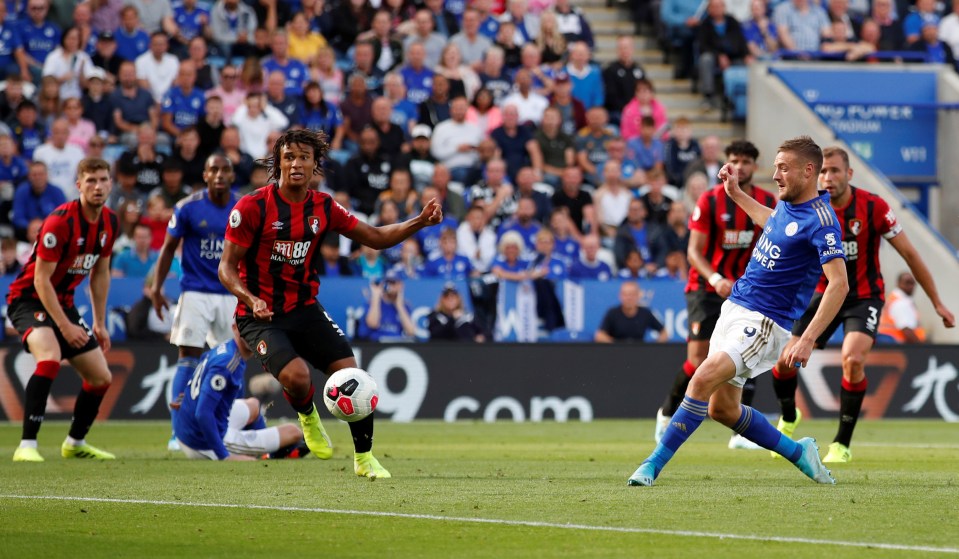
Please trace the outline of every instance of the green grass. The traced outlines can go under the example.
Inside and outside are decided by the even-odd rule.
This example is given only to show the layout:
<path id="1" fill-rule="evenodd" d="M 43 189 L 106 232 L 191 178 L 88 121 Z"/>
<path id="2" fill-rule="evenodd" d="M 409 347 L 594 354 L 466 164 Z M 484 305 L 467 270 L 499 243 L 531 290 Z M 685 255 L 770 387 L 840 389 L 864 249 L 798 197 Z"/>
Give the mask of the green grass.
<path id="1" fill-rule="evenodd" d="M 325 419 L 338 450 L 331 461 L 193 462 L 165 451 L 168 426 L 158 423 L 111 423 L 94 426 L 90 441 L 119 455 L 115 463 L 61 460 L 58 446 L 68 426 L 50 421 L 40 433 L 45 464 L 15 464 L 9 460 L 19 437 L 19 425 L 0 425 L 0 443 L 6 449 L 0 471 L 0 558 L 67 557 L 438 557 L 825 557 L 956 557 L 959 550 L 959 427 L 941 422 L 909 421 L 860 422 L 852 463 L 833 467 L 838 486 L 815 485 L 785 461 L 771 459 L 767 452 L 727 450 L 728 430 L 708 422 L 673 459 L 654 488 L 627 488 L 625 480 L 652 448 L 652 421 L 599 421 L 591 423 L 378 423 L 375 451 L 395 477 L 371 482 L 353 475 L 348 427 Z M 799 431 L 828 443 L 835 430 L 835 421 L 809 421 Z M 233 508 L 150 503 L 83 501 L 67 497 L 237 505 Z M 866 542 L 907 547 L 840 547 L 834 542 Z M 473 523 L 462 519 L 492 519 L 503 523 Z M 817 542 L 783 542 L 774 538 L 800 538 Z M 56 496 L 56 500 L 25 499 L 19 496 Z M 391 513 L 378 516 L 344 511 Z M 708 532 L 698 536 L 679 532 Z"/>

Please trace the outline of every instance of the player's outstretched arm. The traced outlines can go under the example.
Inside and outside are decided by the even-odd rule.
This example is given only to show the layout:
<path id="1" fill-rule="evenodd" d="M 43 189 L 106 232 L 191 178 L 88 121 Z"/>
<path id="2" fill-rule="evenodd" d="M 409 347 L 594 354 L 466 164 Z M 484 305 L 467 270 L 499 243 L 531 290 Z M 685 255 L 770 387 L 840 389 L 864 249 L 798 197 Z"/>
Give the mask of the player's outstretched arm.
<path id="1" fill-rule="evenodd" d="M 343 233 L 346 237 L 378 250 L 382 250 L 397 245 L 425 227 L 436 225 L 442 222 L 443 218 L 442 208 L 435 198 L 426 204 L 419 215 L 401 223 L 375 227 L 359 221 L 355 228 L 349 232 Z"/>
<path id="2" fill-rule="evenodd" d="M 111 279 L 110 267 L 111 257 L 107 256 L 98 260 L 94 266 L 90 278 L 90 289 L 93 319 L 93 332 L 103 352 L 109 351 L 111 344 L 109 332 L 106 326 L 106 312 L 107 300 Z"/>
<path id="3" fill-rule="evenodd" d="M 169 234 L 169 231 L 166 235 L 155 266 L 155 273 L 153 286 L 150 292 L 150 297 L 155 311 L 158 317 L 162 320 L 164 310 L 169 308 L 169 304 L 163 294 L 163 285 L 172 265 L 176 250 L 180 243 L 180 239 Z"/>
<path id="4" fill-rule="evenodd" d="M 904 259 L 913 275 L 933 304 L 937 314 L 942 318 L 944 326 L 948 328 L 955 327 L 955 318 L 953 314 L 945 305 L 939 295 L 933 276 L 919 253 L 909 239 L 904 230 L 897 235 L 889 239 L 890 243 Z"/>
<path id="5" fill-rule="evenodd" d="M 732 200 L 747 213 L 754 223 L 764 228 L 766 222 L 774 209 L 765 206 L 747 194 L 741 189 L 736 169 L 726 163 L 720 170 L 718 175 L 719 179 L 723 181 L 725 190 Z"/>
<path id="6" fill-rule="evenodd" d="M 253 295 L 242 282 L 239 276 L 238 265 L 241 259 L 245 256 L 247 249 L 227 239 L 224 243 L 224 251 L 218 269 L 218 276 L 221 282 L 227 289 L 252 310 L 257 320 L 270 320 L 273 314 L 267 307 L 265 301 Z"/>
<path id="7" fill-rule="evenodd" d="M 806 366 L 816 340 L 835 317 L 842 305 L 849 290 L 846 272 L 846 261 L 842 258 L 835 258 L 822 265 L 823 270 L 828 282 L 819 307 L 812 320 L 801 337 L 793 344 L 787 348 L 784 354 L 784 361 L 794 366 Z"/>

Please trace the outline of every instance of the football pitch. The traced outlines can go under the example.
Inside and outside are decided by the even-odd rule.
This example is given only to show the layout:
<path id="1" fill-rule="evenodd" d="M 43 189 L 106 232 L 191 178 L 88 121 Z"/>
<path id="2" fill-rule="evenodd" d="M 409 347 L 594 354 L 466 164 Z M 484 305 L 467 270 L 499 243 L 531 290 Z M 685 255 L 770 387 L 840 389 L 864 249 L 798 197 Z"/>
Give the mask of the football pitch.
<path id="1" fill-rule="evenodd" d="M 395 477 L 371 482 L 352 473 L 352 445 L 346 424 L 323 418 L 337 447 L 334 458 L 220 463 L 190 461 L 165 449 L 170 427 L 158 422 L 113 422 L 95 425 L 89 441 L 118 455 L 116 462 L 68 461 L 59 457 L 59 445 L 67 430 L 66 422 L 45 422 L 41 435 L 42 465 L 9 461 L 19 438 L 19 425 L 0 424 L 0 558 L 62 557 L 550 557 L 959 557 L 959 425 L 933 421 L 861 421 L 853 444 L 854 462 L 832 467 L 837 486 L 816 485 L 785 461 L 772 459 L 766 451 L 728 450 L 729 430 L 708 421 L 680 451 L 653 488 L 626 487 L 626 479 L 652 448 L 652 421 L 597 421 L 589 423 L 378 422 L 374 452 Z M 836 428 L 835 420 L 804 421 L 796 435 L 817 437 L 824 452 Z"/>

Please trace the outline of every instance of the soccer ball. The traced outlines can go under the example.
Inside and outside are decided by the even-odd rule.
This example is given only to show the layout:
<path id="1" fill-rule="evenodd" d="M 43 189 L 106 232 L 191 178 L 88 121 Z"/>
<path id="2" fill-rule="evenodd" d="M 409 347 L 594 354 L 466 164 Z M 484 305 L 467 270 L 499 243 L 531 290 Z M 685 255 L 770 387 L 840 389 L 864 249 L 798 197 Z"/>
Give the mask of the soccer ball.
<path id="1" fill-rule="evenodd" d="M 358 421 L 370 415 L 376 407 L 378 402 L 377 384 L 367 372 L 358 368 L 346 368 L 338 371 L 329 377 L 324 388 L 324 401 L 326 406 L 335 417 L 348 422 Z"/>

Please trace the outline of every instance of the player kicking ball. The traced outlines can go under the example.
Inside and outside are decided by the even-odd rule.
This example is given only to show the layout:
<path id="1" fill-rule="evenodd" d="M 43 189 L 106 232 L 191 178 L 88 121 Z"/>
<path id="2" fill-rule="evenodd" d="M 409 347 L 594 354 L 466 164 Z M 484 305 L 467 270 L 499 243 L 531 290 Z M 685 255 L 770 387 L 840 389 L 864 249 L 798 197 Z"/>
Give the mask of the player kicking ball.
<path id="1" fill-rule="evenodd" d="M 847 463 L 852 461 L 851 441 L 866 392 L 865 363 L 874 343 L 884 303 L 885 289 L 880 267 L 879 251 L 882 237 L 886 239 L 901 256 L 929 298 L 946 328 L 956 327 L 954 315 L 941 300 L 933 277 L 920 254 L 912 244 L 889 205 L 880 196 L 850 185 L 853 174 L 847 151 L 837 147 L 829 147 L 824 150 L 824 163 L 820 175 L 820 184 L 830 195 L 830 202 L 839 219 L 847 254 L 846 270 L 850 288 L 845 301 L 836 317 L 816 341 L 816 348 L 823 348 L 841 323 L 844 333 L 841 352 L 842 372 L 838 431 L 822 462 L 827 463 Z M 798 386 L 797 369 L 788 362 L 779 362 L 773 370 L 774 386 L 782 413 L 777 428 L 791 438 L 802 416 L 794 404 Z M 793 336 L 801 336 L 820 303 L 820 295 L 826 286 L 826 278 L 821 278 L 809 306 L 793 328 Z"/>
<path id="2" fill-rule="evenodd" d="M 298 414 L 307 446 L 320 459 L 330 459 L 333 453 L 332 444 L 322 424 L 313 400 L 314 391 L 309 364 L 329 376 L 343 368 L 358 367 L 352 349 L 344 333 L 317 300 L 319 285 L 318 271 L 323 264 L 320 247 L 328 232 L 336 233 L 373 248 L 384 249 L 398 244 L 425 227 L 439 224 L 443 218 L 442 211 L 435 199 L 428 202 L 419 215 L 402 223 L 376 227 L 361 222 L 326 194 L 313 190 L 310 186 L 314 176 L 321 174 L 322 162 L 329 149 L 325 134 L 306 130 L 289 130 L 275 142 L 269 163 L 272 183 L 240 199 L 229 215 L 223 257 L 218 270 L 222 284 L 238 298 L 236 322 L 242 337 L 255 352 L 266 370 L 275 376 L 283 387 L 284 396 Z M 372 454 L 374 413 L 349 425 L 354 443 L 354 472 L 362 477 L 387 478 L 391 475 Z"/>
<path id="3" fill-rule="evenodd" d="M 21 336 L 25 349 L 36 358 L 36 368 L 26 385 L 24 415 L 21 442 L 13 457 L 15 462 L 44 462 L 37 448 L 37 437 L 43 420 L 52 384 L 59 371 L 62 358 L 68 360 L 82 378 L 82 388 L 76 400 L 69 434 L 60 449 L 63 458 L 115 459 L 114 455 L 86 443 L 85 439 L 112 379 L 104 354 L 110 347 L 110 338 L 105 324 L 107 295 L 110 283 L 110 262 L 114 243 L 118 235 L 118 217 L 104 205 L 112 188 L 109 163 L 91 158 L 80 161 L 77 168 L 78 199 L 59 206 L 44 220 L 29 262 L 10 286 L 7 298 L 9 318 Z M 75 289 L 88 275 L 94 325 L 92 331 L 87 327 L 74 304 Z"/>
<path id="4" fill-rule="evenodd" d="M 814 438 L 804 438 L 797 442 L 782 434 L 755 409 L 741 404 L 741 391 L 745 380 L 770 369 L 781 356 L 789 363 L 805 366 L 817 338 L 836 315 L 848 290 L 841 235 L 836 216 L 830 206 L 828 192 L 817 192 L 817 180 L 823 161 L 822 151 L 810 137 L 803 136 L 786 141 L 780 146 L 774 161 L 774 181 L 778 184 L 779 202 L 773 209 L 763 205 L 741 190 L 736 170 L 727 163 L 718 173 L 727 193 L 763 230 L 744 274 L 734 285 L 729 297 L 724 303 L 710 343 L 709 355 L 692 376 L 683 401 L 653 453 L 642 463 L 628 480 L 629 486 L 652 486 L 670 459 L 701 424 L 707 415 L 762 447 L 784 456 L 817 483 L 834 484 L 835 480 L 821 462 Z M 818 310 L 802 336 L 790 340 L 790 328 L 808 304 L 821 270 L 829 281 Z"/>
<path id="5" fill-rule="evenodd" d="M 285 424 L 275 427 L 268 427 L 259 411 L 259 401 L 254 398 L 237 398 L 242 395 L 247 360 L 253 356 L 253 352 L 243 340 L 234 325 L 232 338 L 204 354 L 187 384 L 179 410 L 174 416 L 174 432 L 182 452 L 191 459 L 234 460 L 252 460 L 265 454 L 275 457 L 300 456 L 299 443 L 303 440 L 300 428 L 293 424 Z"/>

